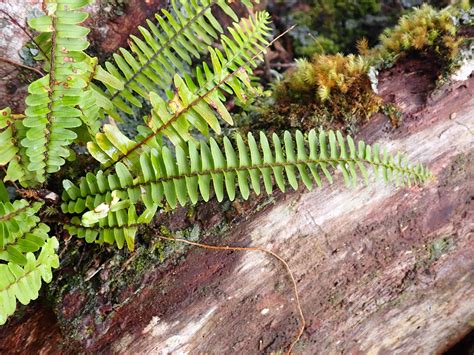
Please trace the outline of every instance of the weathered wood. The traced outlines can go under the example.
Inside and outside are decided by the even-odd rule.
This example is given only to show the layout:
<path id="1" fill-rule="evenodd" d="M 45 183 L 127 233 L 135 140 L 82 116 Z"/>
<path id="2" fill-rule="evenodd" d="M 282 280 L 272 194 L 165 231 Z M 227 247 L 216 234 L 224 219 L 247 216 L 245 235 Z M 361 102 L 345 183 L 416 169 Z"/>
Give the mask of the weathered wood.
<path id="1" fill-rule="evenodd" d="M 286 258 L 296 274 L 308 325 L 296 351 L 308 354 L 349 352 L 434 353 L 443 351 L 471 329 L 469 323 L 474 317 L 474 258 L 472 197 L 474 171 L 472 158 L 474 101 L 472 90 L 474 82 L 472 78 L 420 112 L 399 131 L 382 133 L 382 120 L 373 121 L 365 130 L 374 133 L 378 141 L 391 148 L 406 151 L 412 159 L 426 162 L 437 177 L 425 186 L 399 189 L 379 183 L 347 190 L 340 181 L 329 187 L 311 192 L 299 192 L 280 197 L 277 203 L 256 216 L 235 226 L 224 238 L 211 240 L 216 243 L 260 246 L 271 249 Z M 194 250 L 178 268 L 160 278 L 159 283 L 150 283 L 133 302 L 126 306 L 104 335 L 116 333 L 102 349 L 118 352 L 196 353 L 273 351 L 284 348 L 290 341 L 296 331 L 297 324 L 290 286 L 279 264 L 259 254 L 251 253 L 240 255 L 221 253 L 219 261 L 213 260 L 209 251 Z"/>
<path id="2" fill-rule="evenodd" d="M 222 235 L 208 236 L 205 241 L 211 244 L 229 244 L 243 246 L 260 246 L 275 251 L 286 259 L 296 275 L 307 323 L 304 334 L 295 351 L 299 353 L 438 353 L 457 342 L 472 327 L 468 324 L 474 317 L 474 254 L 472 201 L 474 189 L 473 145 L 474 79 L 451 85 L 431 96 L 431 81 L 418 72 L 427 64 L 422 62 L 403 64 L 381 74 L 380 93 L 403 108 L 406 118 L 399 129 L 392 129 L 384 117 L 377 117 L 361 130 L 361 137 L 407 152 L 411 159 L 426 162 L 436 177 L 423 187 L 399 188 L 381 183 L 347 189 L 339 178 L 334 185 L 310 192 L 302 190 L 285 194 L 276 194 L 274 203 L 234 224 Z M 81 313 L 79 321 L 73 325 L 82 338 L 73 350 L 127 353 L 231 353 L 251 353 L 277 351 L 286 347 L 295 335 L 298 324 L 289 281 L 279 263 L 258 253 L 215 252 L 193 248 L 179 264 L 164 270 L 158 267 L 146 272 L 140 285 L 123 291 L 113 309 L 105 314 L 95 309 L 82 313 L 83 296 L 72 292 L 64 297 L 59 316 L 65 320 Z M 61 343 L 69 335 L 49 326 L 51 319 L 42 308 L 32 308 L 25 319 L 11 323 L 0 331 L 0 352 L 59 352 L 63 350 Z M 207 224 L 217 223 L 222 216 L 209 209 Z"/>
<path id="3" fill-rule="evenodd" d="M 307 323 L 303 337 L 295 349 L 295 353 L 440 353 L 454 344 L 471 329 L 469 322 L 474 318 L 474 257 L 472 200 L 474 188 L 473 143 L 473 77 L 467 81 L 451 85 L 421 108 L 417 97 L 409 98 L 402 92 L 392 92 L 395 102 L 402 99 L 411 114 L 399 129 L 391 129 L 384 117 L 378 117 L 361 130 L 361 134 L 386 146 L 408 152 L 411 159 L 426 162 L 436 177 L 423 187 L 399 188 L 381 183 L 346 189 L 339 178 L 335 184 L 312 192 L 302 191 L 277 195 L 274 203 L 231 226 L 227 233 L 206 238 L 207 243 L 265 247 L 277 252 L 287 260 L 296 275 Z M 64 321 L 66 339 L 72 328 L 80 337 L 75 348 L 91 352 L 136 353 L 252 353 L 277 351 L 285 348 L 294 337 L 298 323 L 288 280 L 280 264 L 257 253 L 217 252 L 193 248 L 179 264 L 164 269 L 157 267 L 145 273 L 139 286 L 125 288 L 115 299 L 113 310 L 105 313 L 97 309 L 82 312 L 83 296 L 74 291 L 64 297 L 60 315 L 65 320 L 81 314 L 71 327 Z M 403 81 L 404 71 L 394 67 L 394 74 L 382 76 L 381 89 L 389 91 L 388 86 Z M 209 225 L 223 217 L 210 208 L 206 212 Z M 6 342 L 16 340 L 13 327 Z M 39 348 L 53 346 L 50 341 Z"/>

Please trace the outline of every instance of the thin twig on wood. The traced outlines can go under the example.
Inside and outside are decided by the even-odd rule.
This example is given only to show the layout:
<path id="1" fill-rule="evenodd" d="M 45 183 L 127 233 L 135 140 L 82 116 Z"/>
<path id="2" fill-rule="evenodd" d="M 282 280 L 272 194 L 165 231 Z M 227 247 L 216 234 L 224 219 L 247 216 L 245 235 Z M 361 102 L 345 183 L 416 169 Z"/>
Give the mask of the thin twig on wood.
<path id="1" fill-rule="evenodd" d="M 21 29 L 27 36 L 36 46 L 41 53 L 42 53 L 45 58 L 46 61 L 49 62 L 48 56 L 43 50 L 39 44 L 36 41 L 29 31 L 23 26 L 13 17 L 7 12 L 5 10 L 1 9 L 0 8 L 0 13 L 2 13 L 6 16 L 7 16 L 11 23 L 12 23 Z"/>
<path id="2" fill-rule="evenodd" d="M 43 76 L 46 74 L 44 73 L 38 69 L 13 61 L 3 57 L 0 57 L 0 62 L 2 62 L 15 66 L 27 69 L 36 73 L 41 76 Z"/>
<path id="3" fill-rule="evenodd" d="M 285 268 L 292 282 L 295 296 L 295 301 L 299 316 L 301 324 L 295 337 L 291 344 L 290 344 L 286 353 L 287 355 L 291 354 L 293 348 L 300 339 L 304 331 L 306 323 L 302 309 L 296 282 L 292 272 L 287 262 L 280 256 L 273 251 L 258 247 L 245 247 L 225 246 L 221 246 L 211 245 L 189 241 L 185 239 L 168 237 L 157 235 L 156 237 L 159 239 L 183 243 L 211 250 L 230 251 L 253 251 L 258 252 L 265 253 L 277 259 Z"/>

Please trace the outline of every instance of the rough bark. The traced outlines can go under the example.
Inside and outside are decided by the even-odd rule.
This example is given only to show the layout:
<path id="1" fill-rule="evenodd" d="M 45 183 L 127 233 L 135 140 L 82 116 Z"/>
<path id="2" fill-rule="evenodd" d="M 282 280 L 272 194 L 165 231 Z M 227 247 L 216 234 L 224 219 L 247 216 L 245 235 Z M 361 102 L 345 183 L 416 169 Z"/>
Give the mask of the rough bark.
<path id="1" fill-rule="evenodd" d="M 236 225 L 225 235 L 208 239 L 219 244 L 253 245 L 271 249 L 286 258 L 296 275 L 308 324 L 296 351 L 307 354 L 322 352 L 391 353 L 437 353 L 445 350 L 471 329 L 469 323 L 474 315 L 474 265 L 472 196 L 473 190 L 473 101 L 471 80 L 451 89 L 434 102 L 416 113 L 416 98 L 405 103 L 413 108 L 411 119 L 405 121 L 401 129 L 383 131 L 387 127 L 382 118 L 372 121 L 361 133 L 392 148 L 406 151 L 412 159 L 426 162 L 437 177 L 425 186 L 399 189 L 379 183 L 346 191 L 341 182 L 314 192 L 300 191 L 279 197 L 275 205 Z M 88 349 L 117 352 L 136 352 L 249 353 L 274 351 L 285 347 L 294 336 L 298 322 L 291 298 L 290 286 L 279 264 L 259 254 L 193 250 L 177 268 L 153 275 L 132 301 L 122 307 L 87 343 Z"/>

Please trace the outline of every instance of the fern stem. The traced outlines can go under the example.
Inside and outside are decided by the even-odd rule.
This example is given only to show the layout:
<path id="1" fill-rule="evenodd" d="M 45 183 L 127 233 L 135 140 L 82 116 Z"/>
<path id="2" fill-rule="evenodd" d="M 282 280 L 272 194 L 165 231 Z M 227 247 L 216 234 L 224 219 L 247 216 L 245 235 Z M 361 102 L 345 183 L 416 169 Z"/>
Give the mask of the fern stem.
<path id="1" fill-rule="evenodd" d="M 14 66 L 22 68 L 27 69 L 34 72 L 40 76 L 44 76 L 44 73 L 38 69 L 37 69 L 33 67 L 22 64 L 8 59 L 3 57 L 0 57 L 0 62 L 2 62 L 13 65 Z"/>
<path id="2" fill-rule="evenodd" d="M 30 202 L 27 203 L 29 204 L 21 208 L 11 212 L 11 213 L 1 216 L 0 217 L 0 222 L 3 221 L 7 220 L 16 216 L 20 214 L 24 211 L 31 207 L 31 206 Z"/>
<path id="3" fill-rule="evenodd" d="M 47 167 L 49 146 L 50 142 L 50 129 L 52 124 L 53 112 L 53 96 L 54 92 L 53 87 L 56 85 L 55 80 L 55 61 L 56 39 L 56 30 L 57 32 L 56 23 L 57 20 L 55 15 L 51 16 L 52 21 L 52 25 L 53 30 L 51 36 L 51 50 L 49 80 L 49 87 L 48 96 L 49 100 L 48 107 L 48 112 L 46 116 L 47 121 L 45 129 L 45 137 L 46 141 L 45 144 L 47 148 L 44 153 L 45 171 Z"/>
<path id="4" fill-rule="evenodd" d="M 197 172 L 187 173 L 167 177 L 163 177 L 156 180 L 150 180 L 146 182 L 138 182 L 128 186 L 114 189 L 114 191 L 126 191 L 127 189 L 145 186 L 152 184 L 164 183 L 173 180 L 218 174 L 223 174 L 237 172 L 241 171 L 260 170 L 267 168 L 273 168 L 295 166 L 299 165 L 314 166 L 322 164 L 329 164 L 334 166 L 352 163 L 363 163 L 378 168 L 384 168 L 391 169 L 403 174 L 409 175 L 413 175 L 420 179 L 424 179 L 422 175 L 408 169 L 380 162 L 379 163 L 363 159 L 315 159 L 297 160 L 290 162 L 284 162 L 264 163 L 256 165 L 205 170 Z M 106 192 L 103 193 L 87 194 L 83 196 L 79 196 L 75 199 L 71 199 L 72 202 L 78 199 L 85 199 L 90 196 L 102 196 L 106 195 Z"/>

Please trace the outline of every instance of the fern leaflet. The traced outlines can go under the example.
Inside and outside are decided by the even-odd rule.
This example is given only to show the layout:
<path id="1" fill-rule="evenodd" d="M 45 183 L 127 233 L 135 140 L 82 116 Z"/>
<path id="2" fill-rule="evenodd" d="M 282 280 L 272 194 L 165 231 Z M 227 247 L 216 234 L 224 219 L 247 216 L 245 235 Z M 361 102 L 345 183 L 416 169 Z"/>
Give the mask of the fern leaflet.
<path id="1" fill-rule="evenodd" d="M 58 248 L 58 242 L 55 237 L 48 239 L 41 249 L 38 259 L 32 252 L 26 254 L 26 261 L 23 267 L 15 263 L 11 262 L 7 264 L 0 264 L 0 325 L 5 324 L 7 317 L 13 314 L 16 308 L 17 299 L 21 304 L 25 305 L 38 297 L 41 286 L 41 279 L 48 284 L 52 278 L 52 269 L 59 267 L 59 260 L 55 250 Z"/>

